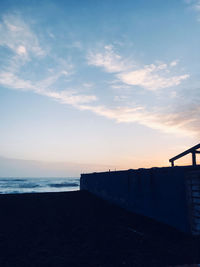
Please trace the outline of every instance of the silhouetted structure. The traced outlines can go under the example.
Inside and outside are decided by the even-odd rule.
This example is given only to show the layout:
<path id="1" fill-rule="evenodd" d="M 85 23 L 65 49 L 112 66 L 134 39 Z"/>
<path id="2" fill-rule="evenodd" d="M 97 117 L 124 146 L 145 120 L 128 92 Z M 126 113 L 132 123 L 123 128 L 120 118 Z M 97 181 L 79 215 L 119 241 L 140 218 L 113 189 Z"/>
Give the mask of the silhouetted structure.
<path id="1" fill-rule="evenodd" d="M 169 158 L 169 162 L 170 162 L 172 167 L 174 167 L 174 161 L 190 153 L 192 154 L 192 165 L 194 166 L 198 165 L 196 163 L 196 154 L 199 154 L 200 152 L 200 151 L 196 150 L 200 148 L 200 144 L 198 144 L 189 149 L 185 151 L 170 159 Z"/>
<path id="2" fill-rule="evenodd" d="M 162 168 L 140 169 L 135 170 L 115 171 L 104 172 L 100 173 L 82 174 L 80 182 L 80 189 L 88 191 L 120 206 L 130 211 L 147 216 L 172 226 L 184 232 L 193 234 L 194 235 L 200 235 L 200 165 L 197 165 L 196 160 L 196 154 L 200 153 L 200 143 L 170 159 L 169 160 L 173 168 L 169 167 Z M 174 167 L 174 161 L 190 153 L 192 154 L 192 166 L 179 166 Z"/>

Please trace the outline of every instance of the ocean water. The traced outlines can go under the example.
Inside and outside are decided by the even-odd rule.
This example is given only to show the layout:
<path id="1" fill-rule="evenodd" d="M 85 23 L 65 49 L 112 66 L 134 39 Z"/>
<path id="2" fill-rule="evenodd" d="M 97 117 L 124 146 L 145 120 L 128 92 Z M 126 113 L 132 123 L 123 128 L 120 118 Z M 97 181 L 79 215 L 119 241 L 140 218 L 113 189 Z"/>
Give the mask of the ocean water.
<path id="1" fill-rule="evenodd" d="M 4 177 L 0 177 L 0 194 L 6 194 L 27 193 L 48 192 L 57 192 L 72 191 L 79 190 L 80 182 L 80 178 L 34 178 L 30 177 L 24 178 L 15 177 L 11 178 Z"/>

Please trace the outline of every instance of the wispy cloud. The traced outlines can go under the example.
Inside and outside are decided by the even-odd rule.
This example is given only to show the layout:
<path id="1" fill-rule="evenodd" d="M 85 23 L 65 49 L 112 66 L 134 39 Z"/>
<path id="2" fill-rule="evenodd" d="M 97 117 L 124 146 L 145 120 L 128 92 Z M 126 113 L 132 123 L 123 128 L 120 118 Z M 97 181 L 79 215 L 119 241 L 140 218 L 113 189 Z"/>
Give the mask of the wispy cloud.
<path id="1" fill-rule="evenodd" d="M 200 0 L 188 0 L 190 1 L 186 1 L 186 3 L 191 5 L 193 9 L 197 10 L 195 11 L 200 11 Z"/>
<path id="2" fill-rule="evenodd" d="M 156 64 L 145 65 L 141 68 L 137 63 L 132 64 L 118 54 L 115 53 L 113 46 L 105 46 L 103 53 L 94 53 L 90 52 L 88 56 L 88 64 L 103 68 L 107 72 L 111 73 L 115 73 L 115 77 L 117 77 L 119 81 L 125 83 L 123 84 L 138 86 L 142 87 L 148 90 L 155 90 L 179 85 L 185 79 L 189 78 L 189 74 L 178 75 L 174 75 L 170 73 L 171 69 L 177 65 L 179 61 L 175 60 L 168 64 L 164 63 Z"/>
<path id="3" fill-rule="evenodd" d="M 0 25 L 0 44 L 9 48 L 15 53 L 21 55 L 27 56 L 27 54 L 32 53 L 38 56 L 42 56 L 46 53 L 45 52 L 41 47 L 38 40 L 37 36 L 34 34 L 30 28 L 27 23 L 26 23 L 21 19 L 19 15 L 5 15 L 2 20 L 2 22 Z"/>
<path id="4" fill-rule="evenodd" d="M 71 65 L 68 66 L 63 58 L 56 58 L 57 64 L 59 64 L 59 69 L 52 68 L 49 75 L 42 79 L 35 81 L 31 79 L 25 79 L 21 77 L 23 73 L 22 69 L 27 63 L 31 64 L 37 62 L 39 64 L 41 57 L 46 57 L 45 51 L 41 47 L 38 40 L 37 35 L 31 31 L 30 27 L 17 15 L 8 15 L 3 17 L 3 21 L 0 25 L 0 34 L 3 38 L 0 39 L 0 46 L 6 47 L 12 51 L 13 55 L 7 61 L 8 65 L 1 68 L 0 75 L 0 84 L 8 88 L 25 91 L 32 91 L 35 93 L 53 98 L 58 101 L 75 106 L 84 103 L 88 103 L 92 101 L 96 101 L 96 96 L 92 95 L 88 95 L 80 94 L 75 90 L 70 89 L 58 90 L 54 88 L 56 82 L 57 82 L 64 77 L 70 76 L 72 74 L 67 69 L 71 69 Z"/>
<path id="5" fill-rule="evenodd" d="M 79 108 L 79 105 L 92 102 L 97 100 L 97 97 L 94 95 L 85 95 L 77 94 L 77 92 L 69 91 L 56 92 L 48 91 L 43 91 L 43 93 L 42 94 L 60 101 L 60 102 L 64 104 L 68 104 L 73 106 Z"/>
<path id="6" fill-rule="evenodd" d="M 80 105 L 78 104 L 88 103 L 94 101 L 96 101 L 96 96 L 92 95 L 84 95 L 79 94 L 74 90 L 70 90 L 56 91 L 51 89 L 52 84 L 64 73 L 60 73 L 54 76 L 52 76 L 48 78 L 35 83 L 32 82 L 28 80 L 25 80 L 21 79 L 14 74 L 12 73 L 8 73 L 2 72 L 4 73 L 0 73 L 0 84 L 6 87 L 26 91 L 32 91 L 35 93 L 46 96 L 50 97 L 61 102 L 62 103 L 69 104 L 75 106 Z"/>
<path id="7" fill-rule="evenodd" d="M 199 12 L 200 14 L 200 0 L 185 0 L 185 3 L 188 4 L 189 7 L 193 10 L 197 12 L 198 16 L 197 17 L 197 21 L 200 21 Z"/>
<path id="8" fill-rule="evenodd" d="M 179 110 L 175 113 L 167 111 L 158 107 L 151 109 L 142 103 L 138 105 L 132 104 L 131 108 L 127 103 L 128 99 L 124 89 L 130 89 L 135 86 L 141 87 L 153 94 L 153 90 L 177 86 L 184 80 L 188 78 L 189 74 L 175 75 L 171 74 L 172 70 L 177 67 L 179 61 L 175 60 L 169 63 L 157 63 L 146 65 L 137 64 L 128 60 L 115 52 L 114 46 L 109 45 L 104 47 L 103 52 L 90 52 L 87 56 L 88 64 L 101 68 L 111 76 L 113 81 L 108 85 L 117 90 L 123 90 L 123 95 L 112 95 L 113 103 L 105 102 L 94 94 L 86 94 L 85 92 L 90 88 L 95 87 L 94 82 L 89 80 L 83 81 L 81 90 L 69 86 L 65 79 L 72 78 L 77 78 L 71 70 L 73 66 L 64 59 L 56 55 L 47 54 L 40 44 L 36 34 L 31 29 L 27 22 L 26 24 L 19 16 L 9 15 L 4 17 L 0 26 L 0 35 L 4 37 L 0 39 L 0 45 L 5 47 L 12 52 L 10 57 L 7 60 L 7 65 L 2 67 L 0 73 L 0 84 L 5 87 L 17 90 L 31 91 L 37 94 L 46 96 L 62 103 L 70 105 L 82 111 L 87 110 L 104 117 L 115 121 L 119 123 L 137 123 L 166 132 L 191 133 L 195 132 L 199 129 L 198 118 L 200 111 L 198 107 L 186 107 L 183 113 Z M 43 76 L 36 71 L 37 80 L 32 78 L 33 69 L 31 68 L 33 64 L 40 65 L 40 63 L 44 64 L 43 58 L 53 59 L 53 63 L 49 69 L 49 60 L 47 70 Z M 176 96 L 176 92 L 173 88 L 173 97 Z M 124 104 L 119 107 L 119 103 Z M 88 69 L 88 65 L 84 66 Z M 56 63 L 58 67 L 55 67 Z M 106 81 L 106 84 L 110 83 Z"/>
<path id="9" fill-rule="evenodd" d="M 188 78 L 189 76 L 188 74 L 180 75 L 176 76 L 166 77 L 166 73 L 167 75 L 171 67 L 166 64 L 160 64 L 158 65 L 152 64 L 150 65 L 146 65 L 142 68 L 134 71 L 128 72 L 124 72 L 117 75 L 117 76 L 120 80 L 126 84 L 130 85 L 134 85 L 142 87 L 148 90 L 155 90 L 179 85 L 182 81 Z M 174 62 L 170 63 L 174 65 Z"/>
<path id="10" fill-rule="evenodd" d="M 127 61 L 123 60 L 121 56 L 114 52 L 113 47 L 112 45 L 106 45 L 108 46 L 104 46 L 104 50 L 103 53 L 97 53 L 90 51 L 87 57 L 89 66 L 90 65 L 92 65 L 103 68 L 106 71 L 112 73 L 120 72 L 126 70 L 128 66 L 127 65 Z"/>
<path id="11" fill-rule="evenodd" d="M 109 119 L 112 119 L 119 123 L 131 123 L 135 122 L 146 126 L 155 129 L 159 130 L 166 133 L 174 133 L 181 134 L 189 136 L 197 134 L 197 129 L 199 129 L 199 122 L 197 114 L 199 115 L 200 109 L 196 107 L 192 111 L 189 109 L 183 112 L 179 111 L 172 113 L 167 113 L 163 110 L 164 111 L 147 111 L 143 106 L 132 108 L 121 107 L 115 108 L 108 108 L 104 106 L 96 106 L 80 105 L 78 109 L 85 110 L 89 110 L 101 116 L 103 116 Z M 194 112 L 196 115 L 194 118 Z"/>
<path id="12" fill-rule="evenodd" d="M 104 105 L 94 105 L 90 104 L 97 100 L 97 97 L 94 95 L 89 95 L 79 94 L 75 91 L 66 90 L 62 91 L 57 91 L 50 89 L 52 84 L 63 74 L 61 73 L 47 79 L 34 83 L 30 81 L 21 79 L 13 74 L 11 73 L 4 73 L 1 75 L 0 73 L 0 84 L 13 89 L 31 91 L 35 93 L 49 97 L 61 103 L 71 105 L 80 110 L 88 110 L 96 114 L 115 121 L 119 123 L 131 123 L 135 122 L 146 126 L 151 128 L 160 130 L 164 132 L 171 133 L 181 133 L 189 135 L 197 130 L 196 124 L 198 121 L 198 116 L 200 109 L 187 112 L 176 112 L 174 116 L 174 114 L 166 114 L 165 112 L 155 111 L 147 111 L 144 106 L 138 106 L 134 108 L 121 107 L 111 108 L 107 107 Z M 194 119 L 195 113 L 196 115 Z"/>
<path id="13" fill-rule="evenodd" d="M 26 91 L 29 90 L 34 90 L 34 87 L 30 81 L 21 79 L 13 73 L 9 72 L 0 72 L 0 84 L 6 87 L 13 89 L 18 89 Z"/>
<path id="14" fill-rule="evenodd" d="M 104 47 L 104 52 L 92 53 L 90 51 L 88 58 L 88 64 L 103 68 L 107 72 L 112 74 L 114 78 L 111 87 L 115 89 L 122 89 L 124 95 L 124 90 L 128 85 L 130 90 L 131 86 L 137 86 L 150 91 L 154 91 L 166 88 L 173 88 L 173 90 L 170 94 L 171 98 L 177 98 L 176 86 L 180 85 L 183 81 L 189 78 L 189 74 L 174 75 L 174 72 L 178 72 L 177 67 L 179 62 L 178 60 L 174 60 L 168 63 L 160 62 L 148 65 L 143 65 L 141 68 L 141 64 L 137 64 L 135 60 L 133 65 L 117 53 L 115 53 L 113 46 Z M 191 135 L 197 133 L 198 123 L 198 117 L 194 114 L 199 114 L 199 109 L 196 108 L 191 111 L 191 107 L 186 106 L 183 112 L 176 107 L 171 106 L 167 108 L 161 108 L 158 106 L 152 110 L 141 104 L 141 105 L 132 108 L 124 107 L 109 108 L 105 106 L 82 106 L 82 109 L 87 109 L 107 118 L 112 119 L 120 123 L 127 123 L 136 122 L 154 129 L 160 130 L 164 132 Z M 120 97 L 120 95 L 114 97 L 114 101 L 122 102 L 124 103 L 128 101 L 126 96 Z"/>

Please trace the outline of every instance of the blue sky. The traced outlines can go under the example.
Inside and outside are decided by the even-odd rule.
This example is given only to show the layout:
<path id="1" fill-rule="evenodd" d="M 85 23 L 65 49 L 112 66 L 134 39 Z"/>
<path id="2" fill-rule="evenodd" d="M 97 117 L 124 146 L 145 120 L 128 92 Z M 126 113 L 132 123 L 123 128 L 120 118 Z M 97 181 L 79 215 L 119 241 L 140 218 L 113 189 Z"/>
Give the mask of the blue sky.
<path id="1" fill-rule="evenodd" d="M 200 32 L 200 0 L 149 1 L 113 1 L 109 0 L 95 1 L 4 1 L 0 2 L 0 152 L 0 163 L 4 171 L 2 175 L 33 175 L 33 168 L 17 170 L 17 165 L 12 169 L 13 159 L 28 166 L 33 161 L 49 166 L 48 177 L 53 164 L 63 164 L 66 175 L 77 175 L 81 172 L 99 170 L 133 168 L 167 165 L 170 157 L 199 142 L 199 120 L 200 110 L 199 106 Z M 77 166 L 77 170 L 72 172 L 69 166 Z"/>

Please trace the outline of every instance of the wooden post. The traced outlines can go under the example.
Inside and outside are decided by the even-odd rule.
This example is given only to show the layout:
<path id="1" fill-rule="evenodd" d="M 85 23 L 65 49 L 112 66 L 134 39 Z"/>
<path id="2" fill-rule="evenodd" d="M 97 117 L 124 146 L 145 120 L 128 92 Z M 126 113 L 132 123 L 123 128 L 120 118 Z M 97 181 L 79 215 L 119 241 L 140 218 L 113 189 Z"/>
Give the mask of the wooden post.
<path id="1" fill-rule="evenodd" d="M 196 166 L 196 153 L 194 152 L 192 152 L 192 165 L 195 166 Z"/>

